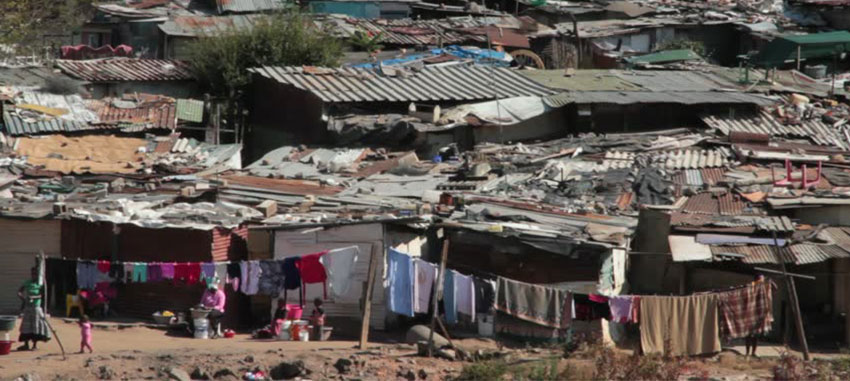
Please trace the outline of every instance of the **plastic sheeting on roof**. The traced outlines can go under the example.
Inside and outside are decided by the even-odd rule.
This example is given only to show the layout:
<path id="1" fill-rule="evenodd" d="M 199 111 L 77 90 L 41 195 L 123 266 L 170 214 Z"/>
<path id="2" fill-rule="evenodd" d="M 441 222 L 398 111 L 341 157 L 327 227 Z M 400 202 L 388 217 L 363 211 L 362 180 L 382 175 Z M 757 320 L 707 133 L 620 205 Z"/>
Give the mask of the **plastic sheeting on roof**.
<path id="1" fill-rule="evenodd" d="M 460 106 L 444 111 L 440 121 L 440 124 L 462 122 L 466 116 L 473 116 L 486 122 L 497 124 L 509 125 L 522 122 L 543 114 L 552 108 L 546 105 L 542 98 L 529 96 L 530 97 L 518 97 L 465 105 Z"/>

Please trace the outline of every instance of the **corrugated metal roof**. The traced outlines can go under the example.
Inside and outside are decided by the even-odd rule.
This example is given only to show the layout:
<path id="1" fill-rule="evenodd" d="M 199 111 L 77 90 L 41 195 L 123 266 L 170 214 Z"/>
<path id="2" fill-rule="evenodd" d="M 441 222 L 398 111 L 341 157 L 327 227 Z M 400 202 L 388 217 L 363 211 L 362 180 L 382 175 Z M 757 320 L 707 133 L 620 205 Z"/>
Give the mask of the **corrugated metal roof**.
<path id="1" fill-rule="evenodd" d="M 467 101 L 511 97 L 552 95 L 553 91 L 521 75 L 512 69 L 475 66 L 452 66 L 450 67 L 427 67 L 418 72 L 402 75 L 388 76 L 380 70 L 347 68 L 338 69 L 307 67 L 263 67 L 249 70 L 262 76 L 312 93 L 324 101 L 333 103 L 362 102 Z"/>
<path id="2" fill-rule="evenodd" d="M 766 106 L 775 104 L 775 100 L 763 95 L 740 92 L 726 91 L 668 91 L 570 91 L 547 97 L 545 101 L 551 107 L 559 107 L 569 104 L 617 104 L 626 105 L 631 104 L 660 103 L 693 105 L 700 104 L 752 104 Z"/>
<path id="3" fill-rule="evenodd" d="M 726 168 L 720 167 L 722 168 L 703 168 L 699 170 L 702 178 L 705 184 L 710 185 L 715 185 L 722 181 L 726 172 Z"/>
<path id="4" fill-rule="evenodd" d="M 790 245 L 792 246 L 780 248 L 780 255 L 785 263 L 802 264 L 809 264 L 822 262 L 834 258 L 850 258 L 849 254 L 836 245 L 820 245 L 805 243 Z M 773 246 L 762 245 L 727 246 L 713 245 L 711 249 L 716 259 L 723 253 L 733 253 L 745 255 L 741 262 L 749 264 L 779 264 L 775 256 Z"/>
<path id="5" fill-rule="evenodd" d="M 71 76 L 80 79 L 93 82 L 147 81 L 160 81 L 189 80 L 193 78 L 187 63 L 183 61 L 174 60 L 119 58 L 111 58 L 107 59 L 87 60 L 58 60 L 57 65 L 62 71 Z"/>
<path id="6" fill-rule="evenodd" d="M 176 99 L 176 107 L 177 119 L 197 123 L 202 123 L 204 116 L 204 101 L 191 99 Z"/>
<path id="7" fill-rule="evenodd" d="M 157 128 L 174 129 L 176 126 L 176 107 L 174 102 L 169 99 L 164 101 L 148 102 L 141 103 L 132 108 L 118 107 L 114 105 L 109 101 L 93 100 L 87 102 L 90 109 L 97 113 L 102 124 L 128 124 L 145 129 L 148 128 Z"/>
<path id="8" fill-rule="evenodd" d="M 682 211 L 690 213 L 717 215 L 725 215 L 732 216 L 741 214 L 744 204 L 737 195 L 727 192 L 717 195 L 710 192 L 703 192 L 690 197 L 681 208 Z"/>
<path id="9" fill-rule="evenodd" d="M 262 12 L 285 9 L 287 7 L 287 3 L 282 0 L 216 0 L 219 13 L 249 13 Z"/>
<path id="10" fill-rule="evenodd" d="M 709 150 L 703 149 L 686 149 L 653 153 L 653 162 L 658 163 L 663 163 L 664 168 L 673 169 L 693 169 L 728 166 L 732 153 L 729 149 L 723 148 Z"/>
<path id="11" fill-rule="evenodd" d="M 850 144 L 833 128 L 825 124 L 818 118 L 804 121 L 798 125 L 786 125 L 775 118 L 768 112 L 763 112 L 757 115 L 730 117 L 709 115 L 702 118 L 703 122 L 709 127 L 714 128 L 727 135 L 734 131 L 775 136 L 807 138 L 816 144 L 840 147 L 846 149 L 850 149 Z"/>
<path id="12" fill-rule="evenodd" d="M 474 17 L 470 16 L 423 20 L 412 19 L 372 20 L 330 16 L 316 17 L 314 21 L 319 28 L 326 30 L 334 35 L 345 38 L 351 37 L 358 31 L 376 34 L 381 34 L 381 43 L 385 45 L 406 46 L 483 43 L 487 43 L 487 34 L 482 32 L 480 28 L 493 25 L 501 26 L 504 30 L 517 29 L 522 26 L 520 21 L 515 17 L 509 15 L 496 17 Z M 495 33 L 490 33 L 491 37 L 495 37 Z M 523 42 L 528 43 L 527 37 Z"/>
<path id="13" fill-rule="evenodd" d="M 240 30 L 252 30 L 259 18 L 268 17 L 264 15 L 251 14 L 247 15 L 213 16 L 177 16 L 159 25 L 159 29 L 167 35 L 172 36 L 196 37 L 201 36 L 215 36 L 229 31 Z"/>
<path id="14" fill-rule="evenodd" d="M 5 129 L 8 134 L 14 136 L 47 133 L 62 133 L 96 129 L 96 127 L 91 126 L 87 123 L 78 121 L 59 118 L 53 118 L 45 120 L 26 120 L 16 114 L 9 111 L 3 111 L 3 120 Z"/>

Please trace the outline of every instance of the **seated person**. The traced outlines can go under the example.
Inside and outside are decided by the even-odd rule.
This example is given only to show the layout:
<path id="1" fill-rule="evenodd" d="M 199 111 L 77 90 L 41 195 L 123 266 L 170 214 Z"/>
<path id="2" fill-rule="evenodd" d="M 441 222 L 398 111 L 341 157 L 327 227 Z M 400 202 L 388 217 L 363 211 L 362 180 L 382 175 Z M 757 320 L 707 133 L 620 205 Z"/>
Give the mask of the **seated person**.
<path id="1" fill-rule="evenodd" d="M 278 307 L 275 312 L 271 323 L 262 329 L 257 330 L 252 333 L 252 337 L 258 339 L 262 339 L 277 338 L 281 332 L 283 324 L 286 319 L 288 312 L 285 302 L 282 300 L 278 300 Z"/>
<path id="2" fill-rule="evenodd" d="M 226 302 L 226 297 L 224 291 L 218 288 L 219 279 L 216 277 L 207 281 L 207 288 L 203 294 L 201 300 L 201 307 L 211 310 L 207 316 L 213 336 L 222 336 L 220 323 L 222 316 L 223 318 Z"/>

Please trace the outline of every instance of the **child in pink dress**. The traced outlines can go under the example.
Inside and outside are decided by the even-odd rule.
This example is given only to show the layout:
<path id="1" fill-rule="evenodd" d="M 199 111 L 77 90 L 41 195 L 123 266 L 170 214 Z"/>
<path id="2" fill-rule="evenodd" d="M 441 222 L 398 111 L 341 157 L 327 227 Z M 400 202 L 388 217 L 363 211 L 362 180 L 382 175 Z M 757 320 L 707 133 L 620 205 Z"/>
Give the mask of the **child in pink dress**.
<path id="1" fill-rule="evenodd" d="M 81 341 L 80 354 L 84 353 L 84 349 L 87 348 L 91 354 L 93 351 L 91 344 L 92 336 L 92 326 L 87 315 L 83 315 L 80 319 L 78 323 L 81 329 Z"/>

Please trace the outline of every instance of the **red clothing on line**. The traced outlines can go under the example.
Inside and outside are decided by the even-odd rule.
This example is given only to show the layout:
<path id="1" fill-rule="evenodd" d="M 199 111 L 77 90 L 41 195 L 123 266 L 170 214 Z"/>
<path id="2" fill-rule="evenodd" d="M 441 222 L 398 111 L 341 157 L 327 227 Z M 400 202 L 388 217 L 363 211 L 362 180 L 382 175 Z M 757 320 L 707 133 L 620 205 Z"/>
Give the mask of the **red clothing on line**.
<path id="1" fill-rule="evenodd" d="M 304 285 L 314 283 L 323 283 L 323 294 L 325 299 L 327 299 L 327 273 L 325 267 L 319 260 L 327 251 L 316 253 L 302 256 L 300 261 L 296 265 L 298 268 L 300 273 L 302 284 L 301 291 L 303 295 L 305 289 Z"/>
<path id="2" fill-rule="evenodd" d="M 97 264 L 97 269 L 102 273 L 108 273 L 110 268 L 111 263 L 108 261 L 98 261 Z"/>

